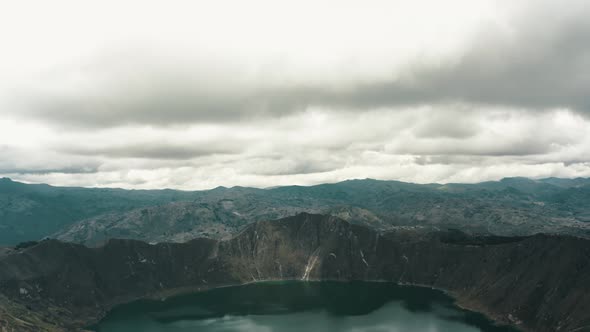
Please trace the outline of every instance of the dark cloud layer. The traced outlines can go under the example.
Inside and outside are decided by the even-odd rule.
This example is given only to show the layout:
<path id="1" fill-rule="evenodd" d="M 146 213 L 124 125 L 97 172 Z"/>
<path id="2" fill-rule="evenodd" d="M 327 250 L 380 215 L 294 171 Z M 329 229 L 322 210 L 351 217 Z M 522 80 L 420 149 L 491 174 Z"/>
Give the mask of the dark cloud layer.
<path id="1" fill-rule="evenodd" d="M 522 22 L 518 30 L 512 35 L 495 31 L 481 32 L 479 38 L 474 41 L 470 49 L 460 58 L 445 64 L 434 66 L 416 66 L 401 79 L 393 81 L 370 83 L 358 86 L 345 93 L 322 94 L 312 97 L 311 103 L 360 109 L 374 107 L 393 106 L 402 104 L 424 104 L 456 102 L 503 106 L 539 110 L 545 110 L 555 108 L 567 108 L 585 114 L 590 114 L 590 100 L 588 94 L 590 83 L 590 22 L 584 14 L 556 24 L 547 16 L 538 17 L 538 22 Z"/>
<path id="2" fill-rule="evenodd" d="M 590 39 L 590 24 L 585 18 L 584 21 L 567 22 L 571 25 L 560 27 L 558 31 L 547 31 L 542 28 L 542 23 L 537 23 L 529 30 L 513 39 L 496 41 L 483 39 L 478 41 L 470 52 L 465 55 L 455 64 L 447 67 L 418 70 L 414 75 L 413 84 L 395 82 L 375 87 L 364 87 L 369 90 L 382 91 L 384 96 L 389 91 L 401 91 L 403 95 L 409 96 L 408 101 L 451 101 L 455 100 L 494 105 L 500 105 L 532 109 L 567 108 L 582 112 L 590 112 L 590 98 L 588 98 L 588 88 L 590 84 Z"/>
<path id="3" fill-rule="evenodd" d="M 0 168 L 0 174 L 8 174 L 31 175 L 39 175 L 55 173 L 70 174 L 90 174 L 99 172 L 98 167 L 94 166 L 71 166 L 73 167 L 53 168 Z"/>
<path id="4" fill-rule="evenodd" d="M 240 152 L 241 148 L 234 142 L 217 142 L 217 144 L 207 143 L 198 144 L 194 143 L 178 144 L 173 143 L 151 142 L 145 142 L 140 144 L 132 144 L 112 146 L 100 147 L 95 148 L 82 146 L 60 148 L 61 152 L 75 155 L 88 156 L 100 156 L 112 158 L 131 158 L 152 159 L 175 160 L 185 160 L 218 154 L 231 154 Z"/>
<path id="5" fill-rule="evenodd" d="M 81 72 L 86 81 L 70 91 L 42 92 L 19 96 L 20 100 L 27 100 L 22 113 L 55 123 L 86 127 L 109 127 L 133 124 L 165 125 L 191 123 L 240 121 L 282 116 L 317 106 L 340 111 L 352 111 L 407 105 L 458 103 L 478 105 L 490 105 L 538 110 L 566 108 L 585 114 L 590 114 L 590 99 L 587 94 L 590 82 L 590 24 L 584 15 L 569 17 L 553 23 L 547 15 L 541 15 L 538 22 L 519 22 L 513 35 L 494 30 L 481 33 L 462 57 L 436 66 L 416 65 L 396 80 L 337 86 L 327 84 L 270 84 L 244 81 L 230 68 L 205 68 L 177 67 L 173 64 L 160 65 L 153 58 L 131 64 L 128 58 L 121 62 L 116 57 L 87 66 Z M 460 131 L 451 135 L 470 135 Z"/>

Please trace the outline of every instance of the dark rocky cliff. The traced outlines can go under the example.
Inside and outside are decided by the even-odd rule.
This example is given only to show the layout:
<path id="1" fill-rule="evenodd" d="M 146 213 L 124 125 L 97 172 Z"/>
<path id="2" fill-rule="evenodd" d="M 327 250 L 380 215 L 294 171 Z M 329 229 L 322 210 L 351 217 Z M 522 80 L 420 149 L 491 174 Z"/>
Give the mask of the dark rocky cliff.
<path id="1" fill-rule="evenodd" d="M 379 280 L 435 287 L 447 291 L 458 299 L 459 304 L 485 313 L 500 322 L 514 324 L 525 330 L 538 331 L 580 331 L 590 324 L 590 273 L 590 241 L 571 237 L 539 235 L 515 238 L 471 238 L 447 232 L 429 233 L 414 231 L 400 231 L 384 234 L 331 217 L 318 215 L 302 214 L 276 221 L 254 223 L 229 241 L 198 239 L 186 243 L 153 245 L 131 240 L 112 240 L 99 249 L 49 240 L 32 247 L 0 256 L 0 325 L 6 330 L 75 330 L 98 320 L 114 305 L 147 296 L 158 297 L 219 286 L 264 280 L 287 279 L 322 280 Z"/>

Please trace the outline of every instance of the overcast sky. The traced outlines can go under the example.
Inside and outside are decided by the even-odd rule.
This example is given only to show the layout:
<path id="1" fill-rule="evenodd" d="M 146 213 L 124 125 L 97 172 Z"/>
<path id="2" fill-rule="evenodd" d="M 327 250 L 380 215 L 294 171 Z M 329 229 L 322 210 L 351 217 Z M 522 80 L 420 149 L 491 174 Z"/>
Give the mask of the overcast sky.
<path id="1" fill-rule="evenodd" d="M 377 1 L 268 0 L 228 1 L 6 1 L 0 0 L 0 174 L 20 181 L 75 186 L 200 189 L 236 185 L 262 187 L 293 184 L 305 185 L 356 178 L 392 179 L 419 183 L 476 182 L 511 176 L 546 177 L 590 177 L 590 7 L 582 1 L 513 0 Z"/>

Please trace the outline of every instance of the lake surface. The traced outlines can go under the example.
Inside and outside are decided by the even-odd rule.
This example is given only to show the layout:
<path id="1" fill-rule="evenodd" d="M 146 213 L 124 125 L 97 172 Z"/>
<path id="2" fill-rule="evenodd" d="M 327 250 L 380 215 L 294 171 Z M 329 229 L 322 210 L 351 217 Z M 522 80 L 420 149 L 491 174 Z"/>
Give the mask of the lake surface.
<path id="1" fill-rule="evenodd" d="M 268 282 L 216 289 L 199 293 L 171 298 L 164 301 L 141 300 L 115 308 L 108 316 L 93 329 L 102 332 L 184 332 L 188 331 L 211 332 L 293 332 L 297 331 L 312 332 L 473 332 L 479 331 L 492 332 L 515 332 L 512 328 L 496 326 L 482 315 L 463 310 L 455 306 L 453 300 L 441 292 L 425 288 L 399 286 L 389 283 L 359 282 L 342 283 L 334 282 Z"/>

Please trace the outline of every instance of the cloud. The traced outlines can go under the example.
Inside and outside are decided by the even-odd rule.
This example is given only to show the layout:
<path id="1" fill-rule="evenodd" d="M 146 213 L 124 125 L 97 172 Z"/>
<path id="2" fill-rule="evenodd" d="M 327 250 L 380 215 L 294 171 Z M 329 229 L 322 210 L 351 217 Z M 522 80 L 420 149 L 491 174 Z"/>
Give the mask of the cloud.
<path id="1" fill-rule="evenodd" d="M 575 2 L 565 9 L 546 4 L 528 14 L 508 21 L 508 28 L 492 24 L 480 30 L 463 52 L 450 57 L 408 65 L 396 75 L 376 78 L 333 80 L 313 80 L 305 77 L 293 78 L 286 73 L 293 69 L 284 66 L 274 67 L 262 64 L 252 67 L 204 56 L 172 56 L 141 48 L 112 53 L 60 69 L 41 79 L 39 84 L 22 87 L 12 95 L 20 115 L 62 126 L 100 128 L 133 125 L 165 126 L 192 123 L 219 123 L 253 121 L 269 118 L 277 118 L 319 107 L 341 112 L 363 112 L 380 108 L 394 108 L 425 105 L 474 105 L 461 110 L 467 112 L 482 105 L 544 111 L 562 108 L 586 114 L 590 111 L 587 89 L 590 84 L 590 24 L 587 19 L 587 9 Z M 466 131 L 452 131 L 442 134 L 453 136 L 473 135 L 473 128 Z M 423 134 L 438 134 L 425 128 Z"/>
<path id="2" fill-rule="evenodd" d="M 82 158 L 74 156 L 67 158 L 60 154 L 53 151 L 46 150 L 42 147 L 36 148 L 16 147 L 5 145 L 0 145 L 0 174 L 14 174 L 18 176 L 39 175 L 45 175 L 55 173 L 74 175 L 79 174 L 94 174 L 98 173 L 102 162 L 93 158 Z"/>
<path id="3" fill-rule="evenodd" d="M 152 128 L 130 126 L 102 131 L 47 133 L 45 139 L 27 148 L 5 147 L 1 152 L 0 175 L 31 182 L 46 182 L 59 185 L 112 186 L 131 188 L 157 188 L 204 189 L 220 185 L 231 186 L 237 185 L 263 187 L 292 184 L 305 185 L 367 177 L 418 182 L 471 182 L 498 179 L 505 176 L 590 176 L 590 120 L 569 111 L 553 111 L 540 114 L 506 109 L 472 110 L 466 118 L 456 121 L 456 126 L 477 127 L 476 133 L 468 135 L 448 135 L 454 125 L 442 120 L 440 134 L 424 135 L 424 128 L 437 129 L 441 113 L 452 119 L 462 113 L 435 107 L 422 107 L 393 111 L 389 110 L 344 114 L 323 109 L 250 124 L 196 125 L 178 127 Z"/>
<path id="4" fill-rule="evenodd" d="M 195 146 L 187 144 L 183 145 L 175 144 L 167 144 L 159 142 L 146 141 L 140 144 L 122 145 L 110 146 L 94 148 L 85 146 L 68 147 L 60 148 L 60 151 L 69 154 L 87 156 L 102 156 L 112 158 L 131 158 L 154 159 L 186 160 L 216 154 L 230 154 L 240 152 L 239 146 L 228 146 L 228 144 L 216 146 L 210 144 L 196 145 Z"/>
<path id="5" fill-rule="evenodd" d="M 590 100 L 587 93 L 590 80 L 590 24 L 587 19 L 588 10 L 575 3 L 563 13 L 563 8 L 548 10 L 530 10 L 535 14 L 513 23 L 508 32 L 494 25 L 479 32 L 465 52 L 458 57 L 444 60 L 436 64 L 417 64 L 410 66 L 402 76 L 391 80 L 364 83 L 342 92 L 318 93 L 309 97 L 309 102 L 334 107 L 361 109 L 389 106 L 460 103 L 476 105 L 499 106 L 542 111 L 560 108 L 565 108 L 588 115 L 590 111 Z"/>
<path id="6" fill-rule="evenodd" d="M 565 22 L 563 26 L 552 27 L 556 30 L 548 29 L 545 25 L 552 26 L 542 17 L 538 17 L 538 22 L 527 25 L 513 35 L 493 38 L 482 38 L 473 45 L 472 49 L 451 65 L 434 68 L 419 68 L 413 74 L 410 82 L 397 82 L 365 87 L 359 90 L 359 95 L 364 95 L 363 89 L 372 90 L 379 96 L 383 93 L 384 99 L 388 92 L 393 92 L 394 100 L 403 100 L 403 94 L 408 102 L 460 101 L 469 103 L 506 106 L 538 110 L 544 110 L 558 108 L 567 108 L 586 113 L 590 111 L 590 103 L 586 92 L 590 82 L 589 68 L 590 64 L 590 46 L 586 41 L 590 39 L 590 25 L 584 15 Z"/>
<path id="7" fill-rule="evenodd" d="M 93 20 L 92 10 L 76 22 L 81 29 L 69 37 L 70 23 L 46 35 L 48 41 L 24 44 L 11 34 L 5 52 L 12 61 L 0 62 L 0 174 L 26 181 L 67 185 L 199 189 L 221 185 L 272 186 L 287 184 L 311 184 L 367 177 L 422 182 L 469 182 L 496 179 L 506 176 L 589 176 L 590 172 L 590 104 L 587 91 L 590 84 L 590 25 L 584 1 L 573 0 L 566 6 L 549 1 L 520 1 L 513 14 L 506 4 L 456 0 L 452 5 L 427 2 L 395 12 L 400 3 L 385 1 L 372 6 L 341 5 L 346 14 L 336 13 L 331 6 L 308 3 L 291 8 L 310 19 L 302 26 L 286 9 L 271 7 L 280 16 L 261 15 L 257 21 L 240 12 L 233 25 L 207 14 L 197 20 L 189 10 L 182 25 L 172 19 L 143 41 L 119 23 L 106 27 L 101 19 L 86 27 L 85 20 Z M 147 17 L 138 17 L 138 27 L 152 27 L 160 7 L 154 6 Z M 22 28 L 28 39 L 37 40 L 37 29 Z M 231 15 L 219 4 L 218 14 Z M 335 21 L 326 25 L 324 12 Z M 430 24 L 416 24 L 415 16 Z M 124 10 L 119 13 L 128 26 Z M 437 5 L 437 11 L 423 11 Z M 26 21 L 12 19 L 16 25 Z"/>
<path id="8" fill-rule="evenodd" d="M 258 158 L 246 161 L 244 166 L 240 168 L 241 172 L 252 175 L 271 176 L 283 176 L 303 174 L 309 174 L 329 172 L 339 168 L 342 165 L 333 161 L 307 157 L 305 158 L 300 158 L 286 157 L 278 159 Z"/>
<path id="9" fill-rule="evenodd" d="M 49 168 L 0 168 L 0 174 L 7 174 L 28 175 L 44 175 L 53 173 L 70 174 L 93 174 L 98 172 L 98 168 L 91 166 L 82 166 L 80 167 Z"/>
<path id="10" fill-rule="evenodd" d="M 477 135 L 482 129 L 479 124 L 473 110 L 466 110 L 461 104 L 456 104 L 446 109 L 433 112 L 418 125 L 414 128 L 413 132 L 415 136 L 423 138 L 431 138 L 433 139 L 440 138 L 465 139 Z"/>

